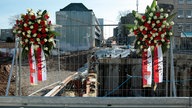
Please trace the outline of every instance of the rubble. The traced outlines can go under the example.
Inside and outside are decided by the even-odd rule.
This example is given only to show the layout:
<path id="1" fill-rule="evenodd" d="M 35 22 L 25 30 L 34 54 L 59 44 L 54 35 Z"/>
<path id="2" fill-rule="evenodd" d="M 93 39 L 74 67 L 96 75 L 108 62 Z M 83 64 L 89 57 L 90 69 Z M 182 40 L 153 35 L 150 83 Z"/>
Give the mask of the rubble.
<path id="1" fill-rule="evenodd" d="M 7 84 L 9 76 L 10 68 L 11 68 L 11 64 L 0 64 L 0 96 L 4 96 L 6 92 Z M 13 72 L 13 75 L 11 79 L 11 83 L 9 95 L 12 96 L 15 94 L 15 72 Z"/>

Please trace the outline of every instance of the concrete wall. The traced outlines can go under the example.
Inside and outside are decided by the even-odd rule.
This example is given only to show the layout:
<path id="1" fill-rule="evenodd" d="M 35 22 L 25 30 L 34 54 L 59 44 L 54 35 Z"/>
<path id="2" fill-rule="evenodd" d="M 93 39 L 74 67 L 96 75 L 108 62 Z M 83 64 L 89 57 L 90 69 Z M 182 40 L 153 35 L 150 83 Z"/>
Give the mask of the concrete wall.
<path id="1" fill-rule="evenodd" d="M 106 96 L 104 95 L 111 96 L 125 96 L 142 95 L 141 92 L 141 78 L 131 78 L 122 86 L 118 89 L 112 93 L 109 93 L 112 91 L 128 79 L 128 75 L 135 76 L 141 76 L 141 59 L 136 59 L 124 58 L 118 59 L 120 58 L 106 58 L 104 59 L 99 60 L 99 70 L 98 75 L 99 89 L 99 96 Z M 133 89 L 134 89 L 134 91 L 130 90 Z"/>
<path id="2" fill-rule="evenodd" d="M 139 97 L 135 98 L 131 97 L 122 97 L 98 98 L 88 97 L 84 98 L 74 97 L 71 98 L 67 97 L 0 97 L 0 107 L 3 108 L 37 108 L 39 107 L 48 108 L 52 107 L 57 108 L 98 108 L 110 107 L 115 108 L 191 108 L 192 101 L 191 97 L 175 98 L 170 98 L 152 97 L 154 98 L 148 97 L 143 98 Z"/>
<path id="3" fill-rule="evenodd" d="M 191 92 L 192 88 L 191 90 L 192 84 L 192 80 L 191 82 L 192 78 L 192 55 L 188 54 L 190 55 L 184 54 L 176 54 L 174 57 L 175 65 L 174 63 L 175 67 L 175 71 L 177 84 L 176 83 L 177 91 L 177 96 L 192 96 L 192 90 Z"/>
<path id="4" fill-rule="evenodd" d="M 166 61 L 166 57 L 164 57 L 164 61 L 163 62 L 164 66 L 163 73 L 163 83 L 158 83 L 156 91 L 153 91 L 154 83 L 152 83 L 152 87 L 150 88 L 143 88 L 142 85 L 142 78 L 141 63 L 141 59 L 139 58 L 109 58 L 101 59 L 99 62 L 98 82 L 100 83 L 99 88 L 99 96 L 129 96 L 138 97 L 143 96 L 145 97 L 150 96 L 154 97 L 155 96 L 166 96 L 166 90 L 168 93 L 168 97 L 170 94 L 170 68 L 169 66 L 167 71 L 166 69 L 166 65 L 170 66 L 170 60 Z M 192 56 L 189 54 L 174 54 L 174 68 L 175 74 L 176 86 L 177 96 L 181 97 L 186 96 L 192 96 L 192 60 Z M 128 81 L 119 88 L 117 90 L 117 87 L 121 85 L 121 84 L 128 79 L 127 75 L 133 76 Z M 166 72 L 168 72 L 168 78 L 166 82 L 166 79 Z M 168 83 L 168 88 L 166 88 L 166 83 Z"/>

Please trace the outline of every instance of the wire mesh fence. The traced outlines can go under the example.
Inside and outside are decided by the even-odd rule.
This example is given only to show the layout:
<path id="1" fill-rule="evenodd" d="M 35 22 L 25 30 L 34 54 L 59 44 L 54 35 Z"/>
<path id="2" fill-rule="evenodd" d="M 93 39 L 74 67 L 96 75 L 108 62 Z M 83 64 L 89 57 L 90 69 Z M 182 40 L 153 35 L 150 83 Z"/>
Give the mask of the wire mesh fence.
<path id="1" fill-rule="evenodd" d="M 163 74 L 163 82 L 156 85 L 153 82 L 152 87 L 143 88 L 142 85 L 141 56 L 136 54 L 133 48 L 126 46 L 101 45 L 101 46 L 96 48 L 92 47 L 85 50 L 79 49 L 82 44 L 75 42 L 84 42 L 82 41 L 78 41 L 78 39 L 86 40 L 86 44 L 89 44 L 88 39 L 80 37 L 80 26 L 78 25 L 75 30 L 78 32 L 74 32 L 75 37 L 66 36 L 63 27 L 57 30 L 62 32 L 65 37 L 62 38 L 62 34 L 58 39 L 57 46 L 53 51 L 50 56 L 46 57 L 47 69 L 47 81 L 39 82 L 38 85 L 30 85 L 29 78 L 30 74 L 29 69 L 28 57 L 21 57 L 21 68 L 19 65 L 18 53 L 16 59 L 17 64 L 14 64 L 13 74 L 11 80 L 11 86 L 9 91 L 9 95 L 14 95 L 18 94 L 24 96 L 44 96 L 49 93 L 55 88 L 56 90 L 54 91 L 56 96 L 60 96 L 97 97 L 160 97 L 173 96 L 173 81 L 171 78 L 170 56 L 168 51 L 168 54 L 164 54 L 163 65 L 164 63 Z M 175 89 L 177 97 L 191 96 L 192 94 L 191 88 L 192 80 L 191 74 L 192 72 L 192 63 L 191 56 L 192 52 L 188 45 L 185 50 L 183 45 L 182 47 L 175 46 L 174 50 L 173 59 L 175 75 L 175 79 L 174 83 L 176 87 Z M 1 46 L 5 46 L 1 49 L 0 55 L 1 77 L 0 76 L 1 86 L 1 96 L 5 95 L 9 73 L 11 68 L 11 62 L 13 55 L 14 49 L 14 44 L 8 48 L 6 46 L 9 46 L 9 43 L 1 43 Z M 71 40 L 74 45 L 79 46 L 76 50 L 69 51 L 70 47 L 67 51 L 62 50 L 58 47 L 60 47 L 67 45 Z M 82 36 L 88 36 L 86 32 L 82 32 Z M 66 41 L 66 37 L 70 37 L 70 41 Z M 188 43 L 192 44 L 191 43 L 190 39 L 188 39 Z M 59 42 L 60 40 L 65 42 Z M 187 41 L 181 41 L 185 43 Z M 183 48 L 179 50 L 177 48 Z M 18 77 L 20 78 L 18 82 Z M 20 73 L 20 77 L 18 76 Z"/>

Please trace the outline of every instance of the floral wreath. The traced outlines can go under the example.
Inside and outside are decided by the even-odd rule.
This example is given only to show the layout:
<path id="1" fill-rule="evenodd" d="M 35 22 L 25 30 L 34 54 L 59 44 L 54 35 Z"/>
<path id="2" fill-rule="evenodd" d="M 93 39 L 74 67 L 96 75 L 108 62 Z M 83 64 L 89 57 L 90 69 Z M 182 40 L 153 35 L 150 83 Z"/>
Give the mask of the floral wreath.
<path id="1" fill-rule="evenodd" d="M 137 48 L 139 53 L 140 52 L 147 51 L 148 47 L 152 47 L 151 48 L 153 51 L 154 47 L 159 45 L 162 46 L 162 49 L 164 53 L 170 46 L 170 38 L 173 34 L 171 30 L 174 23 L 174 22 L 170 20 L 173 18 L 175 14 L 170 15 L 166 12 L 165 12 L 163 8 L 159 8 L 156 3 L 156 0 L 153 0 L 153 2 L 151 5 L 151 7 L 147 6 L 147 7 L 144 14 L 140 14 L 135 11 L 132 12 L 133 16 L 135 17 L 134 24 L 129 26 L 130 30 L 130 32 L 133 32 L 136 37 L 135 46 L 136 50 Z"/>
<path id="2" fill-rule="evenodd" d="M 16 36 L 20 37 L 20 43 L 23 49 L 22 53 L 28 53 L 31 46 L 33 43 L 35 51 L 37 50 L 37 48 L 41 47 L 44 51 L 46 55 L 50 54 L 50 51 L 53 47 L 55 43 L 54 42 L 54 36 L 56 35 L 56 31 L 55 33 L 54 30 L 52 26 L 51 21 L 48 20 L 49 18 L 48 12 L 45 9 L 43 12 L 40 10 L 37 11 L 36 16 L 32 9 L 27 9 L 27 13 L 25 14 L 21 14 L 21 18 L 16 20 L 16 23 L 13 28 L 13 33 L 17 35 Z"/>

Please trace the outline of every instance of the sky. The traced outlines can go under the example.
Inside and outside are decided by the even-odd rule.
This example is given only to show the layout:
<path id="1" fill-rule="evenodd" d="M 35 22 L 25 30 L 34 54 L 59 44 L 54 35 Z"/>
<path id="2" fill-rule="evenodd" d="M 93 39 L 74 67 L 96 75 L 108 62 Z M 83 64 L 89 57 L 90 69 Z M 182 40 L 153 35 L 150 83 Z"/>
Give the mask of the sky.
<path id="1" fill-rule="evenodd" d="M 13 27 L 9 24 L 10 22 L 10 18 L 14 17 L 13 16 L 28 12 L 26 10 L 29 8 L 33 9 L 35 13 L 38 9 L 42 10 L 46 10 L 49 12 L 50 16 L 50 19 L 54 25 L 55 23 L 55 12 L 58 11 L 66 6 L 71 3 L 83 3 L 88 9 L 92 9 L 95 14 L 97 18 L 103 18 L 104 20 L 104 24 L 117 24 L 119 20 L 119 13 L 131 11 L 137 9 L 136 4 L 136 2 L 137 0 L 1 0 L 0 5 L 0 29 L 4 29 L 11 28 Z M 151 5 L 151 4 L 153 0 L 138 0 L 139 1 L 138 8 L 139 13 L 143 13 L 144 12 L 147 5 Z M 104 37 L 107 38 L 111 36 L 112 36 L 113 29 L 112 28 L 114 27 L 105 27 L 104 33 Z"/>

